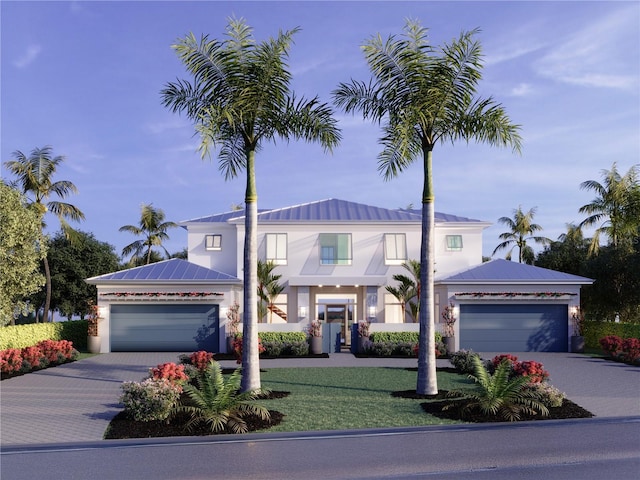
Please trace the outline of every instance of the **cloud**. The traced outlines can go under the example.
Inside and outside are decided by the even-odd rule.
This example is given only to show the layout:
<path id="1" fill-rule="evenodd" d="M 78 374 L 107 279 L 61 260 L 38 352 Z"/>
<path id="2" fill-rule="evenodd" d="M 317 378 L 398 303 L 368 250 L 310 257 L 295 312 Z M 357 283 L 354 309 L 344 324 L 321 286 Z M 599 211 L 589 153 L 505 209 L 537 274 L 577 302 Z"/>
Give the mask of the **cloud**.
<path id="1" fill-rule="evenodd" d="M 41 52 L 43 48 L 39 45 L 35 44 L 29 46 L 24 54 L 19 58 L 12 63 L 18 68 L 24 68 L 34 62 Z"/>
<path id="2" fill-rule="evenodd" d="M 510 96 L 521 97 L 528 96 L 533 93 L 533 89 L 531 85 L 532 84 L 525 83 L 521 83 L 510 90 L 509 94 Z"/>
<path id="3" fill-rule="evenodd" d="M 638 27 L 637 22 L 638 8 L 634 7 L 621 9 L 594 22 L 559 42 L 558 46 L 534 64 L 537 73 L 563 83 L 582 86 L 629 90 L 636 89 L 638 85 L 637 62 L 633 59 L 637 53 Z"/>

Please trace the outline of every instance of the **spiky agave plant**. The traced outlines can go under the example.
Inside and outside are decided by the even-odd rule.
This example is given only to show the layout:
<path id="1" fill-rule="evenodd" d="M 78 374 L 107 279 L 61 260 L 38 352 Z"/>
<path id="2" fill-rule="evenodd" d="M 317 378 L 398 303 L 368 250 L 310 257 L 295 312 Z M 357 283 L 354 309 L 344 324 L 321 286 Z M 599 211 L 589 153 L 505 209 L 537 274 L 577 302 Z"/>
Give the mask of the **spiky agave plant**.
<path id="1" fill-rule="evenodd" d="M 265 420 L 271 418 L 267 408 L 255 402 L 259 395 L 265 391 L 259 390 L 240 392 L 241 372 L 239 367 L 226 381 L 222 373 L 222 369 L 217 361 L 211 360 L 205 371 L 198 374 L 195 380 L 195 384 L 185 384 L 184 391 L 190 401 L 179 405 L 174 409 L 174 415 L 181 413 L 189 414 L 190 418 L 186 425 L 187 430 L 191 430 L 197 425 L 204 422 L 209 425 L 212 432 L 219 432 L 229 427 L 233 433 L 246 433 L 248 429 L 245 419 L 246 415 L 256 415 Z"/>
<path id="2" fill-rule="evenodd" d="M 537 414 L 548 417 L 549 413 L 547 408 L 541 401 L 538 394 L 532 389 L 524 388 L 529 382 L 528 377 L 520 376 L 510 378 L 511 367 L 508 361 L 504 360 L 497 367 L 493 375 L 489 373 L 479 356 L 472 356 L 472 361 L 475 374 L 467 376 L 476 383 L 474 390 L 455 391 L 450 393 L 455 396 L 466 396 L 469 400 L 463 409 L 463 413 L 478 407 L 484 415 L 497 415 L 509 421 L 519 421 L 522 413 Z"/>

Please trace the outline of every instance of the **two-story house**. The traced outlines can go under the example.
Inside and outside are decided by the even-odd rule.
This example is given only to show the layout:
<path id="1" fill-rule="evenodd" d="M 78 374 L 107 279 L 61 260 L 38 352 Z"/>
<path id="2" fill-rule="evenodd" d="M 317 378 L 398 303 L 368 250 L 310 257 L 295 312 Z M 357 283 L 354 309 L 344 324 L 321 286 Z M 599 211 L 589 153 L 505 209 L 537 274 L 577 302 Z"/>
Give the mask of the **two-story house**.
<path id="1" fill-rule="evenodd" d="M 417 210 L 388 209 L 335 199 L 329 199 L 285 208 L 260 210 L 258 214 L 258 258 L 274 262 L 284 289 L 275 301 L 261 328 L 267 330 L 302 330 L 313 319 L 338 325 L 343 343 L 349 345 L 351 324 L 364 319 L 371 321 L 374 326 L 413 323 L 411 315 L 385 287 L 397 285 L 394 274 L 412 275 L 401 264 L 419 258 L 421 238 L 421 212 Z M 244 210 L 239 210 L 180 222 L 188 232 L 188 262 L 176 259 L 92 278 L 87 281 L 98 286 L 98 303 L 101 313 L 102 351 L 133 350 L 185 351 L 200 348 L 223 351 L 228 309 L 235 301 L 242 305 Z M 588 279 L 504 261 L 482 264 L 482 231 L 491 224 L 483 221 L 437 213 L 435 221 L 436 281 L 435 309 L 437 313 L 452 302 L 460 319 L 456 326 L 459 346 L 484 351 L 495 345 L 524 349 L 565 349 L 569 331 L 569 310 L 579 304 L 579 289 Z M 534 295 L 542 291 L 558 293 L 559 285 L 563 290 L 543 303 Z M 536 336 L 546 339 L 532 344 L 530 338 Z M 501 339 L 487 341 L 487 334 Z"/>

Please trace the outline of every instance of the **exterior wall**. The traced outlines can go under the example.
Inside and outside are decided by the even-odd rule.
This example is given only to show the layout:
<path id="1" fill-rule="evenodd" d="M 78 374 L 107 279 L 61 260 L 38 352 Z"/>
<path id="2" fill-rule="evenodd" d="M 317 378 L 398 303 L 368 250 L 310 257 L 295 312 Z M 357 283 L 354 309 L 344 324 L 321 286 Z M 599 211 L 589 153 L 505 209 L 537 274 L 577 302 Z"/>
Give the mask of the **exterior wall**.
<path id="1" fill-rule="evenodd" d="M 242 255 L 242 241 L 244 236 L 238 233 L 235 225 L 224 223 L 196 223 L 189 225 L 187 244 L 188 248 L 188 259 L 192 263 L 237 277 L 242 279 L 242 262 L 237 262 L 239 244 L 239 254 Z M 222 236 L 221 243 L 221 250 L 218 251 L 205 249 L 205 235 L 219 234 Z"/>

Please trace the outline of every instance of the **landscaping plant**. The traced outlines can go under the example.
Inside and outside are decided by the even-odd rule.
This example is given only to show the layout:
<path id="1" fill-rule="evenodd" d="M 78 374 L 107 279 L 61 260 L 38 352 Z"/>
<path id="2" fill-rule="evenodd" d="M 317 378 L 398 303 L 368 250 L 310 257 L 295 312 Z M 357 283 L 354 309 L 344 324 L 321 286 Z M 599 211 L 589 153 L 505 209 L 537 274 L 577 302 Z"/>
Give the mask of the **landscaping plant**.
<path id="1" fill-rule="evenodd" d="M 137 421 L 147 422 L 157 420 L 166 420 L 174 409 L 180 397 L 182 390 L 181 386 L 172 382 L 165 378 L 149 378 L 141 382 L 124 382 L 121 386 L 123 393 L 119 401 L 124 404 L 125 411 L 132 418 Z"/>
<path id="2" fill-rule="evenodd" d="M 262 391 L 252 391 L 240 392 L 241 368 L 236 369 L 228 380 L 224 379 L 220 365 L 212 360 L 205 371 L 196 376 L 194 384 L 184 384 L 184 392 L 188 398 L 188 402 L 184 400 L 174 408 L 173 415 L 184 413 L 190 415 L 190 419 L 185 426 L 188 430 L 203 422 L 209 425 L 211 432 L 218 432 L 228 428 L 235 433 L 246 433 L 248 429 L 244 417 L 249 414 L 258 416 L 262 419 L 269 419 L 270 415 L 266 407 L 254 402 Z"/>

